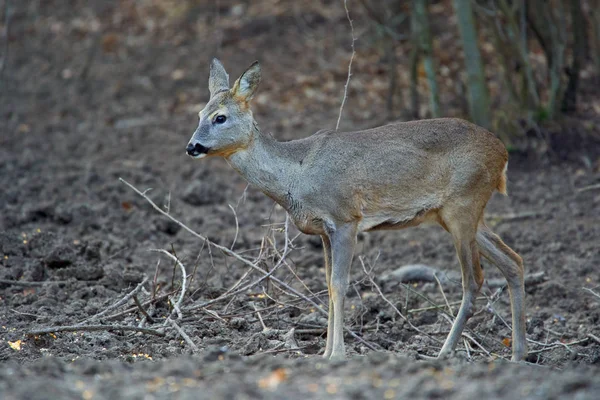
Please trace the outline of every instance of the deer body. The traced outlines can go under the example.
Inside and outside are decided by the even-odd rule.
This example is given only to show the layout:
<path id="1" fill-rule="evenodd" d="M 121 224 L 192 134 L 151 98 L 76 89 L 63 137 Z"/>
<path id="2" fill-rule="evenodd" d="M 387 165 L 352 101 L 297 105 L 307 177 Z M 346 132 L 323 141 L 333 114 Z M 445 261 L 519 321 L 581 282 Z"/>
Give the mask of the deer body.
<path id="1" fill-rule="evenodd" d="M 522 259 L 503 243 L 483 222 L 483 210 L 495 189 L 505 194 L 507 153 L 503 145 L 493 134 L 471 123 L 456 119 L 436 119 L 393 124 L 357 132 L 341 132 L 321 131 L 307 138 L 286 142 L 279 142 L 260 132 L 248 106 L 260 79 L 260 69 L 255 62 L 229 90 L 228 77 L 219 61 L 213 60 L 209 82 L 211 100 L 200 114 L 200 124 L 187 148 L 188 154 L 199 159 L 207 155 L 220 155 L 250 183 L 256 186 L 285 209 L 302 233 L 320 235 L 323 241 L 326 275 L 330 298 L 327 343 L 324 357 L 337 359 L 344 358 L 343 323 L 344 300 L 358 232 L 385 229 L 400 229 L 426 222 L 437 222 L 452 235 L 461 266 L 463 281 L 463 300 L 454 324 L 439 356 L 445 356 L 453 351 L 471 314 L 475 297 L 483 282 L 483 273 L 479 261 L 480 254 L 499 267 L 508 281 L 513 318 L 513 360 L 520 360 L 526 355 L 523 268 Z"/>

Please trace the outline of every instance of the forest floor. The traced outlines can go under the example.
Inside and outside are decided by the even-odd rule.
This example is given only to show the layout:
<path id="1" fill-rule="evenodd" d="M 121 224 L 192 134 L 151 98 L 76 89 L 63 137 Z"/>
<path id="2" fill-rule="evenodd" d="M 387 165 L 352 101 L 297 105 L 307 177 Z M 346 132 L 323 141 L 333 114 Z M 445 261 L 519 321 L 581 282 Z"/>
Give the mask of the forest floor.
<path id="1" fill-rule="evenodd" d="M 49 2 L 12 2 L 8 57 L 1 84 L 0 189 L 0 399 L 223 398 L 557 398 L 594 399 L 600 391 L 600 204 L 598 147 L 579 145 L 578 153 L 564 156 L 559 145 L 549 157 L 532 151 L 512 154 L 509 169 L 509 197 L 494 195 L 486 211 L 488 223 L 524 259 L 529 282 L 526 288 L 527 324 L 530 354 L 524 363 L 510 363 L 510 314 L 508 290 L 498 285 L 499 272 L 484 262 L 486 282 L 455 358 L 443 361 L 422 361 L 418 355 L 437 355 L 461 297 L 456 255 L 449 237 L 441 228 L 431 226 L 393 232 L 360 234 L 346 311 L 348 361 L 330 362 L 320 358 L 325 342 L 327 298 L 320 240 L 287 227 L 285 213 L 263 194 L 249 186 L 221 159 L 192 160 L 183 153 L 208 93 L 206 82 L 210 59 L 218 53 L 233 80 L 256 58 L 263 64 L 263 81 L 252 107 L 261 128 L 283 141 L 303 137 L 323 128 L 334 128 L 347 74 L 350 38 L 341 1 L 298 9 L 299 2 L 261 1 L 247 7 L 224 0 L 217 16 L 213 2 L 125 1 L 57 1 Z M 383 123 L 387 77 L 376 41 L 370 41 L 361 13 L 356 10 L 357 58 L 340 130 L 357 129 Z M 118 178 L 131 183 L 177 221 L 268 270 L 277 265 L 276 280 L 267 279 L 232 296 L 227 294 L 261 278 L 261 273 L 202 240 L 156 210 Z M 581 110 L 571 118 L 575 131 L 587 127 L 592 138 L 600 130 L 597 87 L 584 80 Z M 397 269 L 420 263 L 440 270 L 442 282 L 398 282 Z M 183 283 L 180 267 L 169 258 L 148 249 L 164 249 L 177 255 L 186 270 L 186 291 L 180 302 L 181 317 L 173 309 Z M 449 95 L 442 99 L 448 115 L 460 116 L 463 102 Z M 36 332 L 50 327 L 77 326 L 69 331 Z M 401 89 L 395 103 L 403 104 L 408 91 Z M 560 132 L 550 139 L 560 143 Z"/>

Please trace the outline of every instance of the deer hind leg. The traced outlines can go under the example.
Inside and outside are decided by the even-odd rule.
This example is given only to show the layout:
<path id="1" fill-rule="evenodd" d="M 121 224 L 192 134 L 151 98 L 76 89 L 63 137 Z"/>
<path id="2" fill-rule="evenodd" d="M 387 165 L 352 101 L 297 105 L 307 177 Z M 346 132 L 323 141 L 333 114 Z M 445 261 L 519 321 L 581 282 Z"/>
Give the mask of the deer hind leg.
<path id="1" fill-rule="evenodd" d="M 484 257 L 497 266 L 507 280 L 511 305 L 513 331 L 512 332 L 512 361 L 521 361 L 527 354 L 526 334 L 525 309 L 524 297 L 525 295 L 524 286 L 524 268 L 522 258 L 503 242 L 500 237 L 490 230 L 481 219 L 479 224 L 479 228 L 477 232 L 476 240 L 481 253 Z"/>
<path id="2" fill-rule="evenodd" d="M 480 264 L 479 253 L 478 247 L 476 242 L 477 220 L 482 211 L 481 207 L 466 209 L 461 207 L 461 209 L 450 211 L 446 210 L 442 210 L 443 226 L 449 231 L 453 238 L 459 261 L 461 266 L 463 295 L 459 311 L 456 317 L 449 334 L 440 351 L 438 358 L 444 358 L 450 355 L 454 351 L 457 344 L 460 339 L 467 321 L 471 317 L 476 297 L 483 282 L 483 271 Z M 478 209 L 477 218 L 472 218 L 474 209 Z"/>
<path id="3" fill-rule="evenodd" d="M 328 291 L 329 304 L 328 311 L 328 323 L 326 347 L 322 358 L 330 358 L 333 349 L 334 311 L 333 300 L 331 286 L 332 263 L 331 248 L 331 244 L 329 238 L 323 234 L 322 238 L 324 253 L 326 280 Z"/>

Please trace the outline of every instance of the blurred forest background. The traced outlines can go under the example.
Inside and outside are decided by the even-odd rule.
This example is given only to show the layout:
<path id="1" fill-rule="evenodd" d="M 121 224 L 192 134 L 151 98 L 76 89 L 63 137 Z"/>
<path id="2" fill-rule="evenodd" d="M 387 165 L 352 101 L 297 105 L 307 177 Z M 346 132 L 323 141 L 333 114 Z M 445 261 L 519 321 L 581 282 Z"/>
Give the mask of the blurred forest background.
<path id="1" fill-rule="evenodd" d="M 414 0 L 351 0 L 346 2 L 354 27 L 351 33 L 343 1 L 308 1 L 264 0 L 260 1 L 150 0 L 88 1 L 31 0 L 27 2 L 3 1 L 1 83 L 2 92 L 11 92 L 10 65 L 43 57 L 45 51 L 61 51 L 57 42 L 64 41 L 74 54 L 41 64 L 38 74 L 60 74 L 66 86 L 75 86 L 73 95 L 86 97 L 95 91 L 97 68 L 119 69 L 119 64 L 135 64 L 141 56 L 158 65 L 158 76 L 150 76 L 137 67 L 133 75 L 116 77 L 110 88 L 118 98 L 139 89 L 154 94 L 162 79 L 175 81 L 175 91 L 159 94 L 171 100 L 168 112 L 180 113 L 198 109 L 206 99 L 204 66 L 194 69 L 201 61 L 205 65 L 212 56 L 220 57 L 235 75 L 255 58 L 262 62 L 264 72 L 263 87 L 255 103 L 259 114 L 263 109 L 284 110 L 278 128 L 296 128 L 305 124 L 305 111 L 321 112 L 321 120 L 335 120 L 347 75 L 352 43 L 355 49 L 348 92 L 348 111 L 341 126 L 345 129 L 378 125 L 392 120 L 455 116 L 467 118 L 496 132 L 511 150 L 534 150 L 538 153 L 557 152 L 569 158 L 568 152 L 597 142 L 600 135 L 600 77 L 600 0 Z M 22 38 L 46 30 L 48 47 L 31 54 L 19 50 Z M 19 119 L 5 95 L 2 114 L 11 122 Z M 65 12 L 62 2 L 69 4 L 70 19 L 53 13 L 53 8 Z M 36 15 L 35 24 L 18 24 L 25 14 Z M 31 91 L 56 90 L 40 84 Z M 42 83 L 32 75 L 32 82 Z"/>

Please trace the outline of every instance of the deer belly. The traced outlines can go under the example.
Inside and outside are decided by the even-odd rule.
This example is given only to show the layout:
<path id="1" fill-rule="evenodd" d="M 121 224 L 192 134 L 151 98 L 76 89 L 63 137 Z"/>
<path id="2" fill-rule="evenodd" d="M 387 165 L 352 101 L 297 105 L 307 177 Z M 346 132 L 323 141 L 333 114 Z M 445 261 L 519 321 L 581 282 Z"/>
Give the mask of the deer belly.
<path id="1" fill-rule="evenodd" d="M 359 225 L 359 231 L 393 230 L 402 229 L 419 225 L 425 222 L 433 222 L 437 220 L 437 209 L 423 209 L 415 212 L 395 213 L 392 215 L 380 215 L 364 216 Z"/>

